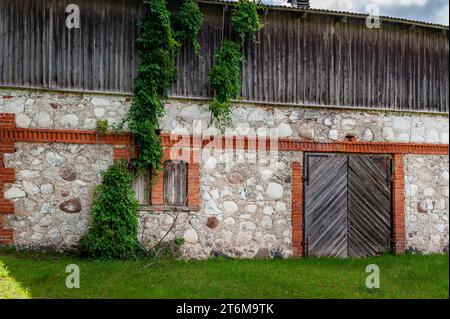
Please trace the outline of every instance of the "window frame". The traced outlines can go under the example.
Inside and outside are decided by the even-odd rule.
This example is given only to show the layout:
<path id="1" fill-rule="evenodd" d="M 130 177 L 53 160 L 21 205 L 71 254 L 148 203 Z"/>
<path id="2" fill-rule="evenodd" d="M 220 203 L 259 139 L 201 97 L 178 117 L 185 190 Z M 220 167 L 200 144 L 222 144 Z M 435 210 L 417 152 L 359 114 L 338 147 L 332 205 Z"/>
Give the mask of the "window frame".
<path id="1" fill-rule="evenodd" d="M 170 160 L 165 160 L 163 163 L 163 203 L 164 207 L 179 208 L 188 206 L 188 193 L 189 189 L 188 185 L 189 167 L 188 163 L 184 161 Z M 167 202 L 171 200 L 167 197 L 170 191 L 175 198 L 179 194 L 183 194 L 180 200 L 173 199 L 174 203 Z M 166 184 L 170 182 L 170 180 L 173 180 L 172 189 L 167 189 L 169 185 Z M 173 165 L 174 170 L 169 172 L 168 167 L 169 165 Z M 177 169 L 181 170 L 184 176 L 179 175 L 180 171 Z M 170 172 L 174 176 L 167 176 Z M 176 168 L 179 166 L 184 166 L 181 168 Z M 178 185 L 181 189 L 176 189 Z M 185 185 L 181 185 L 182 182 Z"/>

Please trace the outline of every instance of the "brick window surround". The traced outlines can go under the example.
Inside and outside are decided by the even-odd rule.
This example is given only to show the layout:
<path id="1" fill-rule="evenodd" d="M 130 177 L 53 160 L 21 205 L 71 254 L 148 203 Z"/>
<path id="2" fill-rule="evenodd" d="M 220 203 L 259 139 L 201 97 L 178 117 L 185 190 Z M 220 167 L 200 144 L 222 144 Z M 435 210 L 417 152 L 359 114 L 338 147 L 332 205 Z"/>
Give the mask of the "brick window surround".
<path id="1" fill-rule="evenodd" d="M 188 152 L 188 158 L 185 159 L 188 165 L 187 192 L 187 206 L 183 207 L 176 207 L 176 209 L 181 209 L 187 211 L 200 211 L 200 167 L 199 163 L 194 163 L 194 156 L 195 152 L 191 150 L 185 149 L 183 150 Z M 160 171 L 156 177 L 155 183 L 151 186 L 151 206 L 143 208 L 146 210 L 158 211 L 173 210 L 173 207 L 166 207 L 164 204 L 164 172 Z M 119 159 L 123 158 L 128 159 L 130 158 L 130 148 L 116 147 L 114 151 L 114 158 Z M 172 155 L 169 148 L 164 148 L 164 160 L 172 160 Z"/>

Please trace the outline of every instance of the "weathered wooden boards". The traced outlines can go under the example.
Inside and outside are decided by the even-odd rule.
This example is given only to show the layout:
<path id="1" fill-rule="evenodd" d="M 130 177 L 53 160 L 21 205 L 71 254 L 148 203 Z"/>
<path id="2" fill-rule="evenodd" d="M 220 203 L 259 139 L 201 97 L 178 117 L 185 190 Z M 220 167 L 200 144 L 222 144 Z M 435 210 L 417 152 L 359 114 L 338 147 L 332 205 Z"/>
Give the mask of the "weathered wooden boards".
<path id="1" fill-rule="evenodd" d="M 187 187 L 188 167 L 187 163 L 178 161 L 166 161 L 164 164 L 164 205 L 169 207 L 178 206 L 187 206 Z"/>
<path id="2" fill-rule="evenodd" d="M 0 85 L 6 85 L 60 89 L 71 89 L 92 91 L 131 92 L 137 71 L 135 48 L 137 25 L 141 10 L 139 5 L 140 1 L 132 0 L 103 0 L 99 1 L 81 0 L 76 2 L 80 9 L 80 28 L 67 29 L 65 21 L 67 16 L 66 6 L 74 2 L 65 0 L 1 0 L 0 5 Z"/>
<path id="3" fill-rule="evenodd" d="M 150 205 L 150 201 L 151 181 L 151 175 L 150 175 L 148 170 L 145 170 L 135 177 L 133 181 L 133 189 L 139 202 L 141 206 L 146 206 Z"/>
<path id="4" fill-rule="evenodd" d="M 352 256 L 361 257 L 378 255 L 390 249 L 391 229 L 391 160 L 389 156 L 379 155 L 312 154 L 306 154 L 305 159 L 304 204 L 304 225 L 305 229 L 304 240 L 306 254 L 316 256 L 332 256 L 343 257 Z"/>
<path id="5" fill-rule="evenodd" d="M 304 201 L 305 243 L 305 251 L 308 255 L 321 256 L 330 256 L 347 257 L 347 156 L 333 155 L 329 155 L 307 155 L 306 160 L 306 174 Z"/>
<path id="6" fill-rule="evenodd" d="M 391 235 L 391 161 L 389 156 L 352 155 L 348 157 L 348 252 L 349 256 L 357 256 L 361 257 L 370 256 L 374 256 L 389 250 Z"/>
<path id="7" fill-rule="evenodd" d="M 262 18 L 264 27 L 259 34 L 256 43 L 248 42 L 243 50 L 247 60 L 242 65 L 242 98 L 248 101 L 375 108 L 421 111 L 448 112 L 448 62 L 449 55 L 448 30 L 418 27 L 409 29 L 405 24 L 384 22 L 379 30 L 366 28 L 364 19 L 349 18 L 345 20 L 327 14 L 309 13 L 305 16 L 293 11 L 269 10 Z M 138 22 L 142 13 L 141 0 L 77 0 L 81 15 L 81 29 L 69 29 L 65 27 L 65 7 L 72 1 L 64 0 L 1 0 L 0 5 L 0 85 L 116 92 L 131 92 L 138 65 L 135 49 Z M 214 56 L 224 37 L 230 36 L 230 12 L 221 4 L 201 4 L 205 19 L 200 38 L 202 49 L 198 57 L 190 45 L 183 46 L 176 62 L 179 72 L 178 80 L 171 88 L 170 95 L 184 97 L 213 97 L 209 81 L 209 72 Z"/>

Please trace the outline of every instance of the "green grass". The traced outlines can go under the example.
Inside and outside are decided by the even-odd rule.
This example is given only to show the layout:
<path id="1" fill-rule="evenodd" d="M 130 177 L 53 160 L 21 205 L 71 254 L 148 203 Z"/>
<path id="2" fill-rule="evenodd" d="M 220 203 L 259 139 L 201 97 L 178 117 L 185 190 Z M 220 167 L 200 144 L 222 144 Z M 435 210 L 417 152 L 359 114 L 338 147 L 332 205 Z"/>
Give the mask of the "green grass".
<path id="1" fill-rule="evenodd" d="M 448 255 L 438 255 L 422 256 L 418 255 L 388 256 L 366 259 L 238 260 L 213 259 L 204 261 L 163 261 L 145 268 L 151 261 L 134 261 L 94 262 L 67 255 L 47 255 L 35 253 L 11 252 L 0 252 L 0 297 L 24 297 L 28 295 L 32 298 L 449 298 L 449 264 Z M 368 264 L 378 264 L 381 272 L 381 289 L 366 289 L 365 284 L 366 274 L 365 269 Z M 80 267 L 81 277 L 81 289 L 69 289 L 65 288 L 66 268 L 70 264 L 76 264 Z"/>
<path id="2" fill-rule="evenodd" d="M 11 277 L 0 258 L 0 299 L 27 299 L 30 297 L 28 292 L 12 277 Z"/>

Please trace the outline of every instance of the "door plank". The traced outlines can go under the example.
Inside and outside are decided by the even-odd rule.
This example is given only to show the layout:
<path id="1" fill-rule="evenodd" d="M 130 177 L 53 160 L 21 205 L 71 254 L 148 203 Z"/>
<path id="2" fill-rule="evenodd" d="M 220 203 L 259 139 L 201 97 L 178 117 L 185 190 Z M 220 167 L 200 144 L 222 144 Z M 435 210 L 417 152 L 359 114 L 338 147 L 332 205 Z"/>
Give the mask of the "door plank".
<path id="1" fill-rule="evenodd" d="M 391 185 L 390 181 L 391 161 L 389 156 L 363 155 L 349 155 L 348 184 L 348 248 L 350 256 L 363 257 L 378 255 L 389 250 L 389 241 L 391 234 Z"/>
<path id="2" fill-rule="evenodd" d="M 306 154 L 307 175 L 304 187 L 305 207 L 305 241 L 308 243 L 306 248 L 308 255 L 315 256 L 332 256 L 347 257 L 347 156 L 332 154 L 326 155 Z"/>

